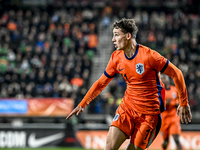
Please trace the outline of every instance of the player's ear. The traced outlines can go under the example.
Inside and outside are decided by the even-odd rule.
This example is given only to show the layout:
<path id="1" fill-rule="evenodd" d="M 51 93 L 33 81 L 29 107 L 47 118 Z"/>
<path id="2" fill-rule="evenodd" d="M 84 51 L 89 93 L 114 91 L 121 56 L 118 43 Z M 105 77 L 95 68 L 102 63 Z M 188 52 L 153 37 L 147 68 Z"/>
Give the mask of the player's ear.
<path id="1" fill-rule="evenodd" d="M 131 33 L 128 32 L 126 38 L 127 36 L 127 40 L 130 40 L 132 37 Z"/>

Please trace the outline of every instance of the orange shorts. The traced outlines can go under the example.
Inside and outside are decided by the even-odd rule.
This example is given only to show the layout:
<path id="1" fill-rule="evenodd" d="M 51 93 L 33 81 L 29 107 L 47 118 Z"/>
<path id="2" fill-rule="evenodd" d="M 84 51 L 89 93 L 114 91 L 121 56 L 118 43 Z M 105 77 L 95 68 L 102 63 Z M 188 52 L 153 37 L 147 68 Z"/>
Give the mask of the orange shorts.
<path id="1" fill-rule="evenodd" d="M 163 138 L 166 139 L 170 136 L 168 135 L 179 134 L 181 133 L 181 127 L 180 120 L 178 120 L 170 121 L 170 117 L 169 119 L 166 120 L 168 121 L 163 121 L 161 128 L 161 131 L 163 135 Z"/>
<path id="2" fill-rule="evenodd" d="M 147 115 L 143 114 L 133 111 L 131 111 L 131 115 L 120 105 L 117 110 L 116 113 L 116 114 L 111 124 L 111 126 L 115 126 L 122 130 L 128 137 L 130 137 L 132 143 L 138 147 L 142 149 L 144 149 L 150 146 L 150 145 L 153 141 L 157 135 L 160 129 L 161 123 L 161 119 L 160 114 L 158 115 Z"/>

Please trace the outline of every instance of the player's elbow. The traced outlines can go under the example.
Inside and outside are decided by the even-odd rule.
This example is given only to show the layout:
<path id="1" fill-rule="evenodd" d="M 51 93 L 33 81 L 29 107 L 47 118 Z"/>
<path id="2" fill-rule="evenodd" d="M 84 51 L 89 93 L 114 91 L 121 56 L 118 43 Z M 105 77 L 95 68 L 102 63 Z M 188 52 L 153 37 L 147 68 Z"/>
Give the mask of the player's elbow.
<path id="1" fill-rule="evenodd" d="M 174 80 L 178 80 L 183 79 L 183 74 L 181 70 L 177 68 L 174 70 L 173 78 Z"/>
<path id="2" fill-rule="evenodd" d="M 183 77 L 183 74 L 181 70 L 177 68 L 177 72 L 176 70 L 178 78 L 181 77 Z"/>

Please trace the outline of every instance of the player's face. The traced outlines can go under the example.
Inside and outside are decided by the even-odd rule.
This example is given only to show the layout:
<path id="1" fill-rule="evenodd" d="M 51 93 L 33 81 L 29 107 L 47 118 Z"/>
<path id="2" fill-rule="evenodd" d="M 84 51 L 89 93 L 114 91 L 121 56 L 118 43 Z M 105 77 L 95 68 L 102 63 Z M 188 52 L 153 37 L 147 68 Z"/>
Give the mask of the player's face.
<path id="1" fill-rule="evenodd" d="M 127 47 L 128 41 L 126 37 L 127 37 L 127 34 L 124 33 L 120 30 L 122 29 L 118 29 L 114 28 L 113 31 L 113 36 L 112 40 L 114 43 L 116 49 L 119 50 L 123 50 Z"/>

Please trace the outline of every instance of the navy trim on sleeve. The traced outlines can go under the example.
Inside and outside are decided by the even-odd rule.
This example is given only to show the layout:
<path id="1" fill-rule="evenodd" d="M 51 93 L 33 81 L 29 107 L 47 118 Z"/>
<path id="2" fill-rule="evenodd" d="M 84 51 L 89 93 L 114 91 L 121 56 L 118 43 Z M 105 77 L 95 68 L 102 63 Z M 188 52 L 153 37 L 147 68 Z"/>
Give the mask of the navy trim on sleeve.
<path id="1" fill-rule="evenodd" d="M 111 76 L 105 71 L 104 72 L 105 76 L 109 78 L 112 78 L 116 75 Z"/>
<path id="2" fill-rule="evenodd" d="M 169 61 L 168 59 L 165 65 L 160 72 L 163 73 L 167 67 L 169 63 Z"/>

